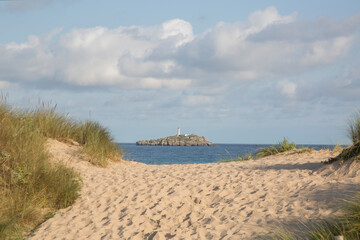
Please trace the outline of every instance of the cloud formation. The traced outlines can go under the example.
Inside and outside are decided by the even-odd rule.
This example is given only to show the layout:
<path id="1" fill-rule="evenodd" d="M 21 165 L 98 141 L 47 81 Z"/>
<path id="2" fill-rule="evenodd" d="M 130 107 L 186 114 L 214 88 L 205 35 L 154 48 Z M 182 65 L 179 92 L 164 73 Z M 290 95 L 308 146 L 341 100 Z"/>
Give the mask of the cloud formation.
<path id="1" fill-rule="evenodd" d="M 2 9 L 0 5 L 0 10 L 13 11 L 23 11 L 35 9 L 39 8 L 44 7 L 53 3 L 56 2 L 56 0 L 30 0 L 32 1 L 26 0 L 3 0 L 3 3 L 4 5 Z M 62 1 L 63 2 L 74 1 L 72 0 L 62 0 Z M 57 2 L 61 2 L 61 1 L 59 1 Z"/>
<path id="2" fill-rule="evenodd" d="M 4 89 L 10 85 L 9 83 L 4 81 L 0 81 L 0 90 L 3 89 Z"/>
<path id="3" fill-rule="evenodd" d="M 28 41 L 21 43 L 11 43 L 0 45 L 0 81 L 52 86 L 59 84 L 86 87 L 115 87 L 125 89 L 185 89 L 189 87 L 201 87 L 238 86 L 246 82 L 252 82 L 277 79 L 274 83 L 279 92 L 285 96 L 294 98 L 301 87 L 294 82 L 283 80 L 319 69 L 339 62 L 349 56 L 350 50 L 359 43 L 360 14 L 341 20 L 322 18 L 309 21 L 296 21 L 296 13 L 284 16 L 280 15 L 274 6 L 252 13 L 246 22 L 225 23 L 221 22 L 202 34 L 194 35 L 191 24 L 181 19 L 172 19 L 160 25 L 148 27 L 140 26 L 120 27 L 113 29 L 98 27 L 83 29 L 75 29 L 64 33 L 57 29 L 48 34 L 40 36 L 29 36 Z M 183 101 L 184 105 L 191 105 L 194 98 L 199 102 L 212 102 L 201 94 Z M 348 75 L 359 76 L 358 72 L 354 71 Z"/>

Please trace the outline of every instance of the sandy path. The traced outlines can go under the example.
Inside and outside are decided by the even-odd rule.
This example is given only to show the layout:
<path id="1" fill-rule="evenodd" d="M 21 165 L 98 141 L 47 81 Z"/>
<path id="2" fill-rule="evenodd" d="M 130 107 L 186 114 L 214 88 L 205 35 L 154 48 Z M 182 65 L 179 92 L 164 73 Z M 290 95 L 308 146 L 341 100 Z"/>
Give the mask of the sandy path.
<path id="1" fill-rule="evenodd" d="M 265 233 L 273 231 L 278 222 L 289 224 L 295 220 L 311 218 L 336 214 L 343 198 L 351 191 L 357 188 L 360 178 L 355 176 L 341 177 L 336 175 L 324 176 L 324 172 L 320 173 L 312 171 L 319 168 L 320 162 L 326 160 L 331 154 L 327 151 L 317 152 L 310 154 L 299 154 L 270 157 L 254 161 L 211 164 L 176 165 L 148 165 L 132 162 L 111 164 L 107 169 L 94 167 L 74 155 L 79 149 L 75 146 L 70 146 L 51 140 L 50 150 L 56 158 L 66 162 L 80 171 L 84 182 L 80 197 L 73 206 L 61 211 L 42 225 L 30 239 L 225 239 L 253 239 Z"/>

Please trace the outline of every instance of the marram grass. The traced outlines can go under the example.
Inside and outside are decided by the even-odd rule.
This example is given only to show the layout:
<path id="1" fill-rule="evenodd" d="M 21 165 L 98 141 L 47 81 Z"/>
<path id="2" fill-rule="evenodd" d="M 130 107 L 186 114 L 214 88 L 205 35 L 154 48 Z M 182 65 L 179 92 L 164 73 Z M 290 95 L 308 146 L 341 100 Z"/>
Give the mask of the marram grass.
<path id="1" fill-rule="evenodd" d="M 105 166 L 109 160 L 116 160 L 121 159 L 121 154 L 108 131 L 97 123 L 91 122 L 78 122 L 73 120 L 66 115 L 56 113 L 55 107 L 51 108 L 43 105 L 35 110 L 16 110 L 6 103 L 6 99 L 2 98 L 0 102 L 0 239 L 22 239 L 24 234 L 53 214 L 57 209 L 70 206 L 78 196 L 81 184 L 80 176 L 73 170 L 61 164 L 50 163 L 48 153 L 44 145 L 48 137 L 64 141 L 71 139 L 84 146 L 84 151 L 94 165 Z"/>
<path id="2" fill-rule="evenodd" d="M 285 228 L 277 231 L 278 232 L 273 235 L 263 239 L 284 240 L 334 240 L 336 236 L 342 236 L 344 240 L 360 240 L 360 217 L 359 219 L 360 211 L 360 195 L 359 195 L 349 202 L 348 206 L 344 209 L 344 213 L 340 216 L 335 219 L 327 220 L 318 220 L 309 224 L 299 223 L 299 229 L 303 229 L 301 233 L 295 233 Z"/>
<path id="3" fill-rule="evenodd" d="M 277 154 L 279 153 L 293 151 L 290 153 L 297 154 L 304 153 L 313 151 L 313 149 L 307 147 L 303 147 L 297 148 L 295 143 L 294 142 L 290 143 L 288 139 L 284 138 L 284 140 L 276 145 L 272 145 L 272 146 L 259 149 L 255 154 L 247 154 L 243 156 L 238 156 L 235 158 L 232 157 L 221 160 L 218 162 L 228 162 L 241 161 L 254 160 L 268 156 Z"/>
<path id="4" fill-rule="evenodd" d="M 360 143 L 360 110 L 356 112 L 352 115 L 352 116 L 348 121 L 348 135 L 350 139 L 351 139 L 354 145 Z"/>
<path id="5" fill-rule="evenodd" d="M 332 152 L 342 152 L 344 148 L 343 147 L 341 144 L 338 143 L 333 147 Z"/>
<path id="6" fill-rule="evenodd" d="M 272 237 L 266 239 L 275 239 L 279 240 L 292 239 L 319 240 L 333 240 L 337 236 L 342 236 L 344 240 L 360 240 L 360 192 L 351 199 L 347 201 L 347 204 L 343 210 L 343 214 L 335 219 L 329 220 L 321 220 L 305 228 L 301 237 L 285 229 L 279 232 Z M 328 164 L 337 161 L 356 161 L 360 159 L 360 110 L 348 121 L 348 135 L 354 145 L 344 148 L 343 148 L 338 144 L 334 147 L 333 152 L 341 152 L 336 158 L 330 158 L 326 163 Z"/>
<path id="7" fill-rule="evenodd" d="M 98 123 L 94 122 L 87 121 L 80 126 L 79 134 L 75 141 L 77 141 L 84 146 L 84 151 L 90 158 L 90 160 L 93 164 L 101 166 L 105 166 L 108 164 L 108 160 L 117 161 L 121 160 L 122 155 L 119 151 L 118 147 L 112 138 L 108 130 L 104 128 Z"/>
<path id="8" fill-rule="evenodd" d="M 296 148 L 296 144 L 294 143 L 290 143 L 288 139 L 284 138 L 285 139 L 281 142 L 280 142 L 275 146 L 271 146 L 266 148 L 262 148 L 257 151 L 255 155 L 258 158 L 264 157 L 276 154 L 283 152 L 292 150 Z"/>
<path id="9" fill-rule="evenodd" d="M 260 158 L 268 156 L 273 155 L 284 152 L 286 152 L 294 150 L 294 153 L 301 153 L 310 152 L 313 150 L 312 149 L 305 147 L 303 147 L 297 148 L 295 143 L 293 142 L 289 142 L 289 140 L 285 138 L 284 139 L 284 140 L 276 145 L 275 145 L 268 147 L 259 149 L 255 154 L 255 158 Z"/>
<path id="10" fill-rule="evenodd" d="M 253 159 L 253 155 L 251 154 L 247 154 L 242 156 L 237 156 L 236 158 L 230 157 L 231 158 L 226 158 L 222 160 L 218 161 L 221 162 L 229 162 L 242 161 L 246 161 L 251 160 Z"/>
<path id="11" fill-rule="evenodd" d="M 108 130 L 100 125 L 99 123 L 91 121 L 75 121 L 64 114 L 60 114 L 56 112 L 56 105 L 54 108 L 43 103 L 41 107 L 33 111 L 28 112 L 27 115 L 29 121 L 33 121 L 35 125 L 41 132 L 44 136 L 62 141 L 65 141 L 70 139 L 75 141 L 82 145 L 84 153 L 85 153 L 92 164 L 104 167 L 108 164 L 109 160 L 116 161 L 121 160 L 122 154 Z"/>

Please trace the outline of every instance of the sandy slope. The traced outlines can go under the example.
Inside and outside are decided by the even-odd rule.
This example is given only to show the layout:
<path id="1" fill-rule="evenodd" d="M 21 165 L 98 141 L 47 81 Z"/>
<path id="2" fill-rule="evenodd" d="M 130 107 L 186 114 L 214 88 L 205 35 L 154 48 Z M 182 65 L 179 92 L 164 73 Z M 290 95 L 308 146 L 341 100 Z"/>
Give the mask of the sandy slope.
<path id="1" fill-rule="evenodd" d="M 296 220 L 314 218 L 320 216 L 324 217 L 339 213 L 338 208 L 343 204 L 341 199 L 347 197 L 360 181 L 359 174 L 342 175 L 330 174 L 327 168 L 319 170 L 320 162 L 326 160 L 332 153 L 323 151 L 306 154 L 281 155 L 254 161 L 210 164 L 176 165 L 148 165 L 132 162 L 112 164 L 106 169 L 94 167 L 76 155 L 79 149 L 50 139 L 49 146 L 56 159 L 61 160 L 80 171 L 83 179 L 83 185 L 81 196 L 72 207 L 62 210 L 40 227 L 30 239 L 252 239 L 274 230 L 278 223 L 291 225 Z"/>

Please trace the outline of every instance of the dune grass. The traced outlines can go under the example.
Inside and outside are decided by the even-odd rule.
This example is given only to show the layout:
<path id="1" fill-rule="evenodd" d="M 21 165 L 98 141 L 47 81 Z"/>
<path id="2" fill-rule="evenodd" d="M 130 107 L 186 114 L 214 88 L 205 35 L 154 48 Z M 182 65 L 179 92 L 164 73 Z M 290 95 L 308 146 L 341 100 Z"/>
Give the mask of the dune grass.
<path id="1" fill-rule="evenodd" d="M 303 225 L 304 232 L 300 234 L 292 232 L 285 228 L 280 231 L 274 235 L 265 239 L 284 240 L 331 240 L 335 239 L 335 236 L 342 236 L 344 240 L 360 240 L 360 194 L 358 194 L 348 202 L 347 206 L 343 210 L 343 214 L 335 219 L 327 220 L 318 220 L 318 221 L 308 225 Z M 302 225 L 301 223 L 298 224 Z"/>
<path id="2" fill-rule="evenodd" d="M 251 160 L 253 159 L 253 155 L 251 154 L 245 154 L 247 155 L 239 156 L 238 156 L 235 158 L 232 157 L 223 159 L 218 162 L 227 162 L 242 161 L 246 161 Z"/>
<path id="3" fill-rule="evenodd" d="M 355 145 L 360 143 L 360 110 L 359 110 L 353 114 L 348 121 L 348 135 L 351 140 L 352 140 L 354 146 Z"/>
<path id="4" fill-rule="evenodd" d="M 343 161 L 343 162 L 351 159 L 358 160 L 359 160 L 360 150 L 360 143 L 357 143 L 353 145 L 345 148 L 340 152 L 340 154 L 333 158 L 330 158 L 324 163 L 329 164 L 338 161 Z"/>
<path id="5" fill-rule="evenodd" d="M 343 210 L 343 214 L 335 219 L 329 220 L 321 220 L 307 228 L 305 232 L 306 237 L 297 235 L 285 229 L 283 232 L 280 232 L 270 239 L 284 240 L 287 239 L 324 240 L 331 240 L 335 239 L 335 236 L 342 236 L 346 240 L 360 240 L 360 193 L 359 193 L 347 202 L 347 206 Z M 354 145 L 344 148 L 337 144 L 332 151 L 341 153 L 337 156 L 326 161 L 325 163 L 329 164 L 338 161 L 356 161 L 360 160 L 360 111 L 357 111 L 348 122 L 348 135 Z"/>
<path id="6" fill-rule="evenodd" d="M 231 157 L 218 161 L 221 162 L 226 162 L 241 161 L 254 160 L 268 156 L 290 151 L 294 154 L 299 153 L 297 154 L 308 152 L 312 152 L 310 151 L 314 150 L 307 147 L 303 147 L 297 148 L 295 143 L 294 142 L 290 143 L 288 139 L 284 138 L 284 140 L 276 145 L 272 145 L 272 146 L 259 149 L 255 154 L 247 154 L 243 156 L 238 156 L 235 158 Z"/>
<path id="7" fill-rule="evenodd" d="M 273 155 L 280 153 L 289 151 L 296 150 L 294 153 L 299 153 L 310 152 L 311 150 L 310 148 L 304 147 L 297 148 L 295 143 L 294 142 L 290 142 L 288 139 L 284 138 L 284 140 L 276 145 L 275 145 L 268 147 L 259 149 L 255 154 L 256 159 L 268 156 Z"/>
<path id="8" fill-rule="evenodd" d="M 22 235 L 53 214 L 57 209 L 70 206 L 78 196 L 81 183 L 80 176 L 73 170 L 59 163 L 51 163 L 45 145 L 47 138 L 53 138 L 65 141 L 71 139 L 84 146 L 84 153 L 89 156 L 91 162 L 96 165 L 105 166 L 109 160 L 121 160 L 121 154 L 108 131 L 97 123 L 91 122 L 77 122 L 71 119 L 66 115 L 56 113 L 56 107 L 50 108 L 44 105 L 34 110 L 17 110 L 7 104 L 6 99 L 2 98 L 0 102 L 0 239 L 22 239 Z"/>
<path id="9" fill-rule="evenodd" d="M 343 146 L 339 143 L 338 143 L 333 147 L 332 152 L 336 153 L 334 152 L 342 152 L 344 150 Z"/>
<path id="10" fill-rule="evenodd" d="M 41 107 L 37 108 L 38 109 L 26 113 L 28 120 L 33 122 L 34 124 L 41 132 L 45 137 L 52 138 L 62 141 L 66 141 L 70 139 L 75 141 L 82 145 L 84 153 L 87 155 L 91 163 L 98 166 L 104 167 L 108 164 L 109 160 L 114 161 L 118 161 L 122 159 L 122 154 L 119 150 L 119 148 L 112 137 L 109 131 L 96 122 L 90 121 L 80 122 L 82 121 L 75 121 L 64 114 L 57 113 L 56 108 L 56 104 L 54 107 L 47 105 L 49 104 L 42 103 Z"/>
<path id="11" fill-rule="evenodd" d="M 360 156 L 360 111 L 359 111 L 352 115 L 352 116 L 348 121 L 348 129 L 347 127 L 348 137 L 352 140 L 353 144 L 353 145 L 343 148 L 339 145 L 338 147 L 338 144 L 334 147 L 333 152 L 339 152 L 341 153 L 337 156 L 333 158 L 328 159 L 325 163 L 329 164 L 338 161 L 346 161 L 352 159 L 360 160 Z"/>
<path id="12" fill-rule="evenodd" d="M 348 136 L 352 141 L 353 143 L 354 144 L 345 148 L 341 148 L 341 146 L 337 149 L 340 153 L 339 155 L 333 158 L 328 159 L 325 163 L 329 164 L 338 161 L 346 161 L 351 159 L 356 160 L 360 160 L 360 110 L 359 110 L 351 116 L 351 117 L 348 121 L 348 126 L 347 128 Z"/>

